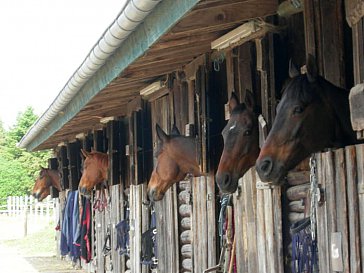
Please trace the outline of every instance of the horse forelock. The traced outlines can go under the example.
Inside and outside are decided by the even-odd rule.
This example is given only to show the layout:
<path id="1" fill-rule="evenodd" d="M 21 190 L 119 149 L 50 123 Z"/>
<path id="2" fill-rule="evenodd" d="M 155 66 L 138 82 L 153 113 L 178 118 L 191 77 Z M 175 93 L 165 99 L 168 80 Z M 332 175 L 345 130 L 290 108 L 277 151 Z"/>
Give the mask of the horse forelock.
<path id="1" fill-rule="evenodd" d="M 98 152 L 91 152 L 89 155 L 89 156 L 92 160 L 96 160 L 94 161 L 99 164 L 104 168 L 108 168 L 109 163 L 108 159 L 108 155 L 104 153 Z"/>
<path id="2" fill-rule="evenodd" d="M 315 87 L 312 86 L 305 75 L 299 75 L 288 82 L 283 89 L 282 99 L 280 103 L 279 103 L 277 107 L 277 111 L 286 103 L 292 102 L 299 103 L 305 106 L 311 103 L 315 98 L 320 97 Z"/>

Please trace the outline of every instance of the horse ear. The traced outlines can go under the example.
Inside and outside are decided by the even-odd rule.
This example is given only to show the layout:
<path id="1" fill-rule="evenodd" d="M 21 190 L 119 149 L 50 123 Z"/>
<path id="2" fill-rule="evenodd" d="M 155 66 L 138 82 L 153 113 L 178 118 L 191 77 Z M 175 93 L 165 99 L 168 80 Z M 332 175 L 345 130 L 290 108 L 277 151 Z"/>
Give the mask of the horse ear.
<path id="1" fill-rule="evenodd" d="M 81 156 L 83 156 L 83 158 L 87 158 L 89 156 L 88 152 L 83 149 L 81 149 Z"/>
<path id="2" fill-rule="evenodd" d="M 298 69 L 294 63 L 293 62 L 291 58 L 289 61 L 289 77 L 292 78 L 293 78 L 297 76 L 300 74 Z"/>
<path id="3" fill-rule="evenodd" d="M 252 111 L 254 111 L 255 105 L 255 101 L 253 93 L 249 90 L 246 90 L 245 97 L 245 103 L 246 107 Z"/>
<path id="4" fill-rule="evenodd" d="M 175 135 L 176 136 L 181 135 L 180 132 L 175 124 L 174 124 L 172 128 L 171 135 Z"/>
<path id="5" fill-rule="evenodd" d="M 239 100 L 236 94 L 234 93 L 236 92 L 232 92 L 231 95 L 229 102 L 229 108 L 230 112 L 236 107 L 240 104 Z"/>
<path id="6" fill-rule="evenodd" d="M 308 54 L 306 63 L 307 71 L 307 75 L 308 81 L 312 83 L 315 82 L 318 76 L 318 69 L 316 63 L 315 57 L 313 55 L 309 54 Z"/>
<path id="7" fill-rule="evenodd" d="M 157 123 L 156 126 L 156 131 L 158 139 L 163 143 L 167 141 L 168 140 L 168 136 L 161 128 Z"/>

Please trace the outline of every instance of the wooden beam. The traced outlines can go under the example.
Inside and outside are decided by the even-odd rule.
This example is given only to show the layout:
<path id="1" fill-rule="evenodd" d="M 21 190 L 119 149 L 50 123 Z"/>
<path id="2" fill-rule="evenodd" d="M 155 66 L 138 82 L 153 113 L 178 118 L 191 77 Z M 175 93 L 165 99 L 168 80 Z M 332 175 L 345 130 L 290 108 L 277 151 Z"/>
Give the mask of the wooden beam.
<path id="1" fill-rule="evenodd" d="M 205 9 L 192 11 L 184 20 L 179 23 L 172 29 L 171 33 L 179 34 L 183 33 L 184 34 L 200 33 L 205 30 L 218 27 L 219 28 L 223 28 L 227 25 L 233 25 L 231 24 L 241 23 L 250 19 L 264 17 L 275 14 L 278 6 L 278 2 L 273 0 L 253 0 L 255 1 L 233 3 L 229 5 L 217 6 Z"/>

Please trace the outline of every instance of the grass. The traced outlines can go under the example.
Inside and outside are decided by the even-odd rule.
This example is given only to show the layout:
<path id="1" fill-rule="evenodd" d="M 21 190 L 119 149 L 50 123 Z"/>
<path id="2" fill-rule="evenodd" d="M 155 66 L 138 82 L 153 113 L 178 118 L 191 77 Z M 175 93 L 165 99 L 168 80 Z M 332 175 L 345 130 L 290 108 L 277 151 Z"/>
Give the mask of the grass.
<path id="1" fill-rule="evenodd" d="M 55 232 L 53 226 L 49 225 L 47 227 L 25 237 L 20 239 L 6 240 L 3 241 L 2 244 L 14 248 L 18 251 L 21 256 L 26 257 L 52 256 L 56 255 L 56 249 Z"/>

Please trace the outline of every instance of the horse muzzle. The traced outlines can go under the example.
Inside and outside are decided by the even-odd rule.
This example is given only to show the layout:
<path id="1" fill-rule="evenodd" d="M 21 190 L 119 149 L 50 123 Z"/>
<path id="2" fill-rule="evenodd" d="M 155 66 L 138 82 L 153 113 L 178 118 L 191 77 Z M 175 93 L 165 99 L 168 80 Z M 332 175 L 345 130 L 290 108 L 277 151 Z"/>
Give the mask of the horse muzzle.
<path id="1" fill-rule="evenodd" d="M 86 197 L 87 198 L 88 198 L 92 195 L 91 194 L 86 187 L 79 187 L 78 189 L 80 194 Z"/>
<path id="2" fill-rule="evenodd" d="M 286 172 L 283 164 L 278 163 L 280 162 L 275 161 L 270 157 L 265 157 L 257 160 L 256 165 L 256 171 L 257 171 L 260 178 L 263 182 L 270 182 L 276 185 L 281 184 L 283 179 L 286 174 Z"/>
<path id="3" fill-rule="evenodd" d="M 233 193 L 237 190 L 238 184 L 238 179 L 234 177 L 234 176 L 227 172 L 217 172 L 216 177 L 216 182 L 220 190 L 224 193 Z"/>
<path id="4" fill-rule="evenodd" d="M 153 202 L 162 200 L 164 196 L 164 194 L 162 194 L 155 189 L 157 188 L 151 188 L 149 189 L 148 187 L 148 194 L 147 192 L 149 200 Z"/>

